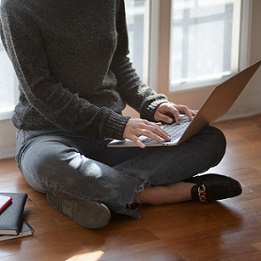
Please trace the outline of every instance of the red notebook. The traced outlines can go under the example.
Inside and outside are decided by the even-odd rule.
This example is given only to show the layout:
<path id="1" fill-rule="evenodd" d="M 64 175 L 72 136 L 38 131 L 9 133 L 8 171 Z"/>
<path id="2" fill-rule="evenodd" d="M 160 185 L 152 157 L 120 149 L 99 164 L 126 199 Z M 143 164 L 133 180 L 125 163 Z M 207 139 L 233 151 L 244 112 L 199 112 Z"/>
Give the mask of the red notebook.
<path id="1" fill-rule="evenodd" d="M 12 197 L 4 195 L 0 195 L 0 213 L 10 205 L 12 201 Z"/>

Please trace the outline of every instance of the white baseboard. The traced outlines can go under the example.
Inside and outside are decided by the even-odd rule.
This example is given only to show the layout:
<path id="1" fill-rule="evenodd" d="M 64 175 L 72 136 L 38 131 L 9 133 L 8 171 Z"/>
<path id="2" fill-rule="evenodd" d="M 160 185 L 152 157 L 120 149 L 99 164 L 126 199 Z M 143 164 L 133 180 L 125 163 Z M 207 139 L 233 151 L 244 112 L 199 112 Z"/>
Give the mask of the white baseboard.
<path id="1" fill-rule="evenodd" d="M 0 148 L 0 159 L 14 158 L 15 156 L 15 146 L 11 147 Z"/>

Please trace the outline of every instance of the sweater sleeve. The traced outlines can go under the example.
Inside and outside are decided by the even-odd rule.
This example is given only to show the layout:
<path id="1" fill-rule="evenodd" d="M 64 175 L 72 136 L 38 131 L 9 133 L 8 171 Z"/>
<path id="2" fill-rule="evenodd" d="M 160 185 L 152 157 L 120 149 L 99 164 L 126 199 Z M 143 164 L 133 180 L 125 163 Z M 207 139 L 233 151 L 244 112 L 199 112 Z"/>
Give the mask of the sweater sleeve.
<path id="1" fill-rule="evenodd" d="M 141 118 L 147 119 L 154 122 L 154 116 L 155 110 L 161 103 L 168 102 L 167 97 L 162 94 L 158 94 L 151 88 L 145 84 L 142 83 L 140 79 L 132 65 L 128 56 L 129 52 L 128 39 L 124 1 L 120 1 L 117 23 L 118 41 L 118 45 L 114 57 L 112 64 L 112 69 L 117 78 L 118 84 L 118 90 L 127 103 L 129 105 L 140 113 Z"/>
<path id="2" fill-rule="evenodd" d="M 36 18 L 31 14 L 32 10 L 28 10 L 21 5 L 18 1 L 9 1 L 3 0 L 1 6 L 1 23 L 0 30 L 3 43 L 11 61 L 12 61 L 14 68 L 20 83 L 20 89 L 27 101 L 42 117 L 50 122 L 58 128 L 81 135 L 98 138 L 121 138 L 126 124 L 129 118 L 121 115 L 105 107 L 98 107 L 81 98 L 76 94 L 71 92 L 60 82 L 53 78 L 48 67 L 48 58 L 45 49 L 44 41 L 40 29 L 35 21 Z"/>

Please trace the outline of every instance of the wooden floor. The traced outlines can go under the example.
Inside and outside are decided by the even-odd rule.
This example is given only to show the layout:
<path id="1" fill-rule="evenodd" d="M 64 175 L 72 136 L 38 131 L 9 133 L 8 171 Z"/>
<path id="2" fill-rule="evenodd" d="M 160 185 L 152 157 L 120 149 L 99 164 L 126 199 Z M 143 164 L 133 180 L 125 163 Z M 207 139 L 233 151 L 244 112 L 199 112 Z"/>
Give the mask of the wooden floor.
<path id="1" fill-rule="evenodd" d="M 29 197 L 24 214 L 25 218 L 35 230 L 34 236 L 0 242 L 0 260 L 38 261 L 45 260 L 51 261 L 68 260 L 92 260 L 129 261 L 136 260 L 163 261 L 183 260 L 190 261 L 210 261 L 214 260 L 225 261 L 246 261 L 261 260 L 261 115 L 252 117 L 215 124 L 224 131 L 228 141 L 227 153 L 219 166 L 208 171 L 229 175 L 239 180 L 243 187 L 243 194 L 238 197 L 210 204 L 203 204 L 190 202 L 174 205 L 168 205 L 156 207 L 144 206 L 140 211 L 143 218 L 139 221 L 135 221 L 130 218 L 121 216 L 114 216 L 109 226 L 100 230 L 88 230 L 80 227 L 65 216 L 51 208 L 43 195 L 34 191 L 27 185 L 16 166 L 15 160 L 11 159 L 0 161 L 0 192 L 27 192 Z"/>

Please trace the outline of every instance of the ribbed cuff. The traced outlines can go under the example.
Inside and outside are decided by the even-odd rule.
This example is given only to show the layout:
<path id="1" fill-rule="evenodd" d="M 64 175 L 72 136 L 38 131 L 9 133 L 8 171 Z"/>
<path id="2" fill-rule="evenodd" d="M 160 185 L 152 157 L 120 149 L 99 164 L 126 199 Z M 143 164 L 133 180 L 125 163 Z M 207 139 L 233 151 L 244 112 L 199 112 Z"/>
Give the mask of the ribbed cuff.
<path id="1" fill-rule="evenodd" d="M 111 113 L 108 118 L 105 127 L 106 125 L 106 130 L 105 137 L 107 138 L 118 139 L 122 139 L 123 133 L 126 125 L 130 117 L 120 115 L 120 114 L 115 113 Z"/>
<path id="2" fill-rule="evenodd" d="M 156 108 L 161 104 L 164 103 L 168 102 L 167 98 L 163 95 L 159 97 L 156 100 L 152 101 L 148 100 L 142 107 L 140 114 L 141 118 L 146 119 L 150 121 L 155 121 L 154 116 Z"/>

